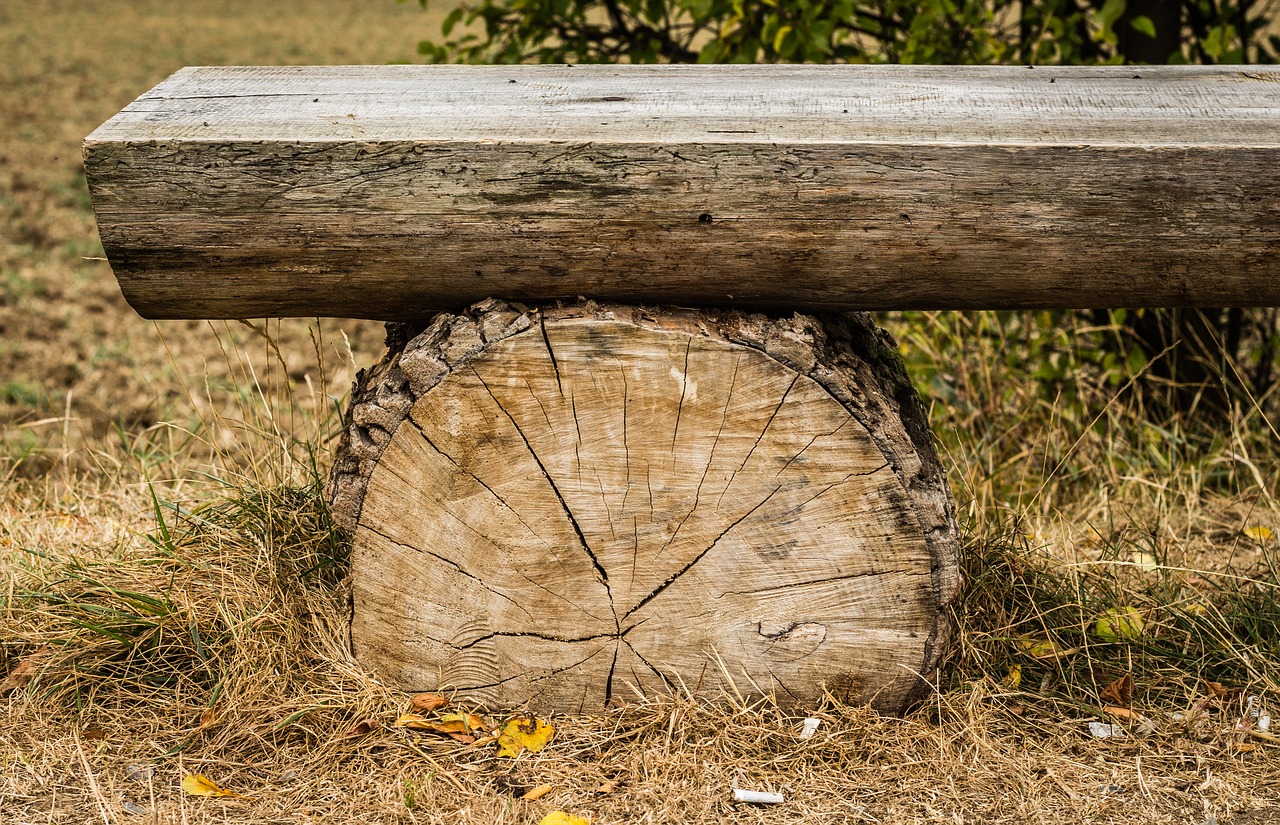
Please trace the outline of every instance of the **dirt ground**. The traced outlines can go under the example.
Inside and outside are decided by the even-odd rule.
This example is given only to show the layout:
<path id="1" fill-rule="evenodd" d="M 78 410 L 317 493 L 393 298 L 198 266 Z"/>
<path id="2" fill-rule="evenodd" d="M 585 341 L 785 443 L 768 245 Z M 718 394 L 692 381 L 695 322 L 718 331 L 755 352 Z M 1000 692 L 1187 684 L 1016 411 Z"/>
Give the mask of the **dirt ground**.
<path id="1" fill-rule="evenodd" d="M 1025 465 L 1022 484 L 1061 470 L 1062 506 L 1015 532 L 1034 547 L 1063 547 L 1141 567 L 1146 540 L 1187 587 L 1206 578 L 1191 568 L 1231 547 L 1233 571 L 1264 568 L 1274 536 L 1256 527 L 1279 524 L 1273 455 L 1230 445 L 1192 466 L 1164 463 L 1169 433 L 1141 431 L 1099 403 L 1074 424 L 1041 403 L 1035 416 L 1008 411 L 1009 430 L 948 440 L 974 558 L 991 558 L 991 582 L 968 603 L 975 618 L 959 634 L 957 677 L 916 713 L 898 720 L 831 703 L 808 711 L 822 722 L 814 738 L 798 738 L 799 719 L 774 707 L 664 697 L 599 717 L 554 720 L 559 733 L 545 752 L 504 760 L 486 746 L 428 737 L 393 725 L 409 698 L 379 684 L 349 659 L 334 594 L 295 588 L 282 573 L 278 543 L 325 540 L 310 504 L 276 496 L 211 514 L 198 508 L 233 491 L 285 489 L 306 477 L 313 448 L 322 474 L 336 416 L 357 367 L 373 363 L 383 350 L 380 324 L 341 320 L 234 323 L 144 322 L 123 301 L 98 244 L 79 154 L 81 139 L 132 99 L 183 65 L 382 63 L 409 59 L 448 8 L 387 0 L 99 0 L 0 0 L 0 579 L 1 679 L 42 651 L 41 640 L 76 648 L 77 678 L 45 690 L 0 692 L 0 823 L 532 823 L 559 809 L 595 822 L 958 823 L 1125 822 L 1218 825 L 1280 822 L 1280 762 L 1271 739 L 1249 733 L 1246 696 L 1273 696 L 1275 645 L 1221 643 L 1242 665 L 1241 683 L 1212 687 L 1176 669 L 1158 686 L 1145 649 L 1111 653 L 1099 673 L 1144 672 L 1153 730 L 1121 739 L 1091 736 L 1101 706 L 1050 695 L 1067 655 L 1018 647 L 1029 621 L 1051 624 L 1036 608 L 1012 618 L 980 595 L 1023 586 L 1032 563 L 983 555 L 1006 511 L 1008 467 Z M 180 636 L 138 672 L 87 643 L 74 598 L 123 590 L 166 595 L 159 631 Z M 248 798 L 190 796 L 179 782 L 197 772 Z M 782 806 L 750 806 L 731 802 L 731 787 L 784 792 Z M 1204 475 L 1227 467 L 1230 493 L 1210 494 Z M 935 380 L 963 386 L 965 365 L 947 364 Z M 1027 444 L 1002 463 L 991 443 Z M 987 351 L 968 349 L 974 373 L 986 370 Z M 163 532 L 180 520 L 194 531 L 171 541 Z M 1160 633 L 1175 638 L 1176 620 L 1161 612 Z M 217 629 L 218 648 L 203 649 L 200 632 Z M 971 426 L 957 414 L 940 425 L 950 432 Z M 1095 412 L 1104 425 L 1075 438 Z M 1261 616 L 1275 592 L 1259 585 Z M 521 797 L 542 784 L 552 788 L 536 801 Z"/>

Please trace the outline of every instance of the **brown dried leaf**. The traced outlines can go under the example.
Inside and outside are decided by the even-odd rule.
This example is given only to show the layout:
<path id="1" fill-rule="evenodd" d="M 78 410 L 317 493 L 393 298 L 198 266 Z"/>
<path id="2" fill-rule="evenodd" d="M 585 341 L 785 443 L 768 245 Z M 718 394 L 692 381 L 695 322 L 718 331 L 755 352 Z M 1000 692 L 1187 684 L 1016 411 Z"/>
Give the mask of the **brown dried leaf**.
<path id="1" fill-rule="evenodd" d="M 379 729 L 381 724 L 377 719 L 371 718 L 366 718 L 357 723 L 343 735 L 346 737 L 351 738 L 365 735 Z"/>
<path id="2" fill-rule="evenodd" d="M 43 645 L 19 662 L 0 684 L 0 696 L 12 691 L 23 688 L 33 680 L 46 661 L 52 654 L 52 648 L 48 645 Z"/>
<path id="3" fill-rule="evenodd" d="M 214 725 L 218 720 L 216 711 L 216 707 L 210 707 L 201 712 L 200 720 L 196 730 L 203 731 Z"/>
<path id="4" fill-rule="evenodd" d="M 553 789 L 553 785 L 545 784 L 536 787 L 526 792 L 520 796 L 521 800 L 534 801 L 544 796 Z"/>
<path id="5" fill-rule="evenodd" d="M 1124 708 L 1130 708 L 1134 686 L 1134 681 L 1131 673 L 1127 673 L 1109 684 L 1100 694 L 1100 698 L 1103 703 Z"/>
<path id="6" fill-rule="evenodd" d="M 1113 706 L 1106 706 L 1102 709 L 1105 714 L 1113 717 L 1134 720 L 1139 720 L 1144 718 L 1141 714 L 1129 708 Z"/>
<path id="7" fill-rule="evenodd" d="M 417 693 L 412 696 L 410 700 L 411 710 L 416 713 L 425 713 L 436 710 L 450 703 L 443 695 L 436 693 Z"/>
<path id="8" fill-rule="evenodd" d="M 108 735 L 106 731 L 99 727 L 91 727 L 84 730 L 82 734 L 83 738 L 87 740 L 105 740 Z"/>

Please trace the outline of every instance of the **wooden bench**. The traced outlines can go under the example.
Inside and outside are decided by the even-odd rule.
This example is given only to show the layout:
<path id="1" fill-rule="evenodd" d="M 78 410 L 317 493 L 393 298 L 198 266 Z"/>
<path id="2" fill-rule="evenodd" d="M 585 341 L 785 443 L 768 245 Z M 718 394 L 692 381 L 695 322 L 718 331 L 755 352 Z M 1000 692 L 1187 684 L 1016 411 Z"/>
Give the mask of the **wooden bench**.
<path id="1" fill-rule="evenodd" d="M 353 646 L 365 664 L 409 689 L 455 688 L 486 701 L 588 710 L 655 689 L 770 691 L 786 702 L 814 703 L 823 691 L 897 712 L 926 690 L 946 649 L 947 609 L 959 588 L 956 517 L 921 407 L 886 336 L 856 309 L 1280 305 L 1280 70 L 1266 67 L 533 66 L 473 67 L 186 68 L 141 97 L 85 140 L 86 167 L 103 243 L 127 300 L 150 319 L 322 315 L 404 321 L 385 360 L 360 376 L 328 489 L 335 515 L 353 538 Z"/>

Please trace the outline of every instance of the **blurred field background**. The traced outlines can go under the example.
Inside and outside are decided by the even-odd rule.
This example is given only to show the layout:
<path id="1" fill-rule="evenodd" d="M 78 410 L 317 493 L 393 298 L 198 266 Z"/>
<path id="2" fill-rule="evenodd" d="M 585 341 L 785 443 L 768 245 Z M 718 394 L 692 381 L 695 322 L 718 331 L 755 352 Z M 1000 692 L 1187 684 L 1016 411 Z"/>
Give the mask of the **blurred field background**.
<path id="1" fill-rule="evenodd" d="M 1147 361 L 1099 357 L 1108 322 L 1036 313 L 926 314 L 887 318 L 926 398 L 965 524 L 968 582 L 952 664 L 931 703 L 903 721 L 833 704 L 812 710 L 823 724 L 811 741 L 796 738 L 797 722 L 771 706 L 672 698 L 591 719 L 561 719 L 551 748 L 516 760 L 390 726 L 408 700 L 362 673 L 345 652 L 341 541 L 329 527 L 317 493 L 353 370 L 381 355 L 381 325 L 338 320 L 235 323 L 143 322 L 124 303 L 100 251 L 80 162 L 80 139 L 127 103 L 182 65 L 373 63 L 410 60 L 451 6 L 329 0 L 0 2 L 0 674 L 0 822 L 533 822 L 557 808 L 600 822 L 1092 822 L 1257 823 L 1280 821 L 1276 737 L 1259 726 L 1277 699 L 1280 613 L 1274 562 L 1280 535 L 1273 400 L 1228 390 L 1232 409 L 1210 423 L 1154 411 L 1134 386 Z M 252 799 L 184 796 L 178 782 L 197 772 Z M 785 791 L 788 803 L 770 809 L 730 803 L 733 786 Z M 1097 618 L 1131 609 L 1142 617 L 1141 632 L 1100 639 Z M 1122 725 L 1124 738 L 1096 738 L 1089 723 Z M 519 797 L 542 783 L 553 789 L 536 802 Z"/>

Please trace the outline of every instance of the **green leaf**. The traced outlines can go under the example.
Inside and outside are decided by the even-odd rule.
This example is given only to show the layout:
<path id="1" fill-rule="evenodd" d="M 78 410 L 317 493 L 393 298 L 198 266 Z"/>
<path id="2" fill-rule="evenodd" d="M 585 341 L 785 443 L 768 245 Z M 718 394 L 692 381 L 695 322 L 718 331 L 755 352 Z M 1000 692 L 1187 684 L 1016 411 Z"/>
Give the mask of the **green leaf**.
<path id="1" fill-rule="evenodd" d="M 450 12 L 445 18 L 441 25 L 441 31 L 444 36 L 448 36 L 462 18 L 464 14 L 464 7 L 457 7 Z"/>
<path id="2" fill-rule="evenodd" d="M 1131 27 L 1136 31 L 1150 38 L 1156 38 L 1156 29 L 1154 23 L 1151 18 L 1145 15 L 1137 15 L 1130 22 Z"/>

